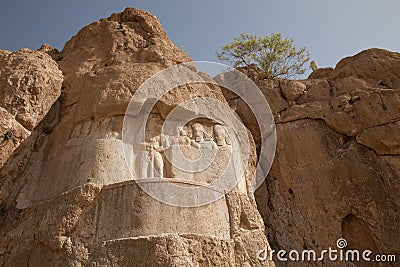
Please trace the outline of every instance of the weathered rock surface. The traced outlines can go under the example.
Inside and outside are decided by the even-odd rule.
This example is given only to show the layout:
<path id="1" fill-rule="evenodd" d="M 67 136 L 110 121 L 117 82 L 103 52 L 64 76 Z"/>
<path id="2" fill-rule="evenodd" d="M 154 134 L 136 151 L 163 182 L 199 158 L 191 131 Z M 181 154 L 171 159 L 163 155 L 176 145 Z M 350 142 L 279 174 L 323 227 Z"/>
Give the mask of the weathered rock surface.
<path id="1" fill-rule="evenodd" d="M 0 156 L 0 166 L 3 166 L 4 164 L 12 154 L 17 147 L 24 141 L 29 134 L 29 131 L 16 121 L 14 117 L 6 110 L 0 107 L 0 131 L 2 140 L 0 144 L 1 149 Z"/>
<path id="2" fill-rule="evenodd" d="M 399 224 L 400 216 L 400 201 L 398 194 L 400 187 L 399 127 L 400 115 L 400 54 L 378 49 L 371 49 L 341 61 L 329 75 L 320 78 L 301 81 L 306 88 L 302 94 L 288 101 L 283 89 L 276 81 L 256 80 L 268 100 L 275 115 L 278 137 L 276 156 L 270 173 L 265 184 L 256 193 L 257 203 L 265 221 L 267 237 L 274 249 L 296 250 L 313 249 L 319 252 L 330 247 L 336 248 L 336 241 L 342 237 L 347 239 L 349 248 L 363 250 L 368 248 L 378 254 L 400 254 Z M 285 263 L 276 261 L 277 266 L 322 266 L 322 263 L 313 262 L 309 263 L 293 262 Z M 345 263 L 326 262 L 327 266 L 346 266 Z M 383 266 L 397 266 L 394 262 Z M 239 113 L 242 117 L 246 117 L 246 112 Z M 293 92 L 300 92 L 294 85 Z M 375 264 L 356 266 L 379 266 Z"/>
<path id="3" fill-rule="evenodd" d="M 49 56 L 41 52 L 24 49 L 14 53 L 7 51 L 0 51 L 0 119 L 1 123 L 0 130 L 0 166 L 1 168 L 8 158 L 45 116 L 61 93 L 62 74 L 57 65 Z"/>
<path id="4" fill-rule="evenodd" d="M 0 70 L 1 96 L 0 105 L 5 109 L 23 126 L 30 131 L 41 121 L 60 94 L 61 90 L 62 75 L 56 63 L 46 54 L 37 51 L 33 51 L 26 49 L 13 53 L 5 53 L 0 59 Z"/>
<path id="5" fill-rule="evenodd" d="M 275 117 L 278 140 L 276 157 L 271 172 L 254 197 L 247 183 L 212 203 L 196 208 L 186 208 L 162 204 L 143 192 L 132 178 L 121 151 L 123 118 L 132 96 L 145 80 L 161 70 L 191 60 L 168 39 L 156 17 L 146 12 L 130 8 L 85 27 L 67 43 L 61 53 L 45 44 L 37 51 L 22 50 L 15 53 L 0 50 L 0 95 L 4 96 L 0 101 L 0 167 L 1 186 L 0 193 L 0 265 L 9 266 L 274 266 L 273 262 L 260 262 L 256 255 L 270 243 L 273 249 L 295 250 L 313 249 L 319 252 L 330 247 L 336 248 L 336 239 L 346 238 L 350 249 L 370 249 L 375 253 L 399 255 L 400 185 L 400 54 L 378 49 L 370 49 L 340 61 L 334 69 L 317 69 L 308 80 L 294 81 L 257 79 L 256 66 L 241 70 L 257 83 L 268 101 Z M 228 102 L 253 134 L 255 145 L 250 139 L 251 153 L 246 178 L 251 177 L 261 140 L 258 125 L 248 106 L 235 95 L 212 85 L 189 84 L 169 92 L 156 104 L 146 128 L 151 138 L 155 136 L 172 109 L 186 100 L 200 96 Z M 319 262 L 276 262 L 277 266 L 350 266 L 345 263 Z M 202 121 L 205 133 L 210 134 L 215 124 Z M 143 95 L 142 107 L 148 102 Z M 64 88 L 60 98 L 62 79 Z M 263 220 L 256 209 L 256 201 Z"/>
<path id="6" fill-rule="evenodd" d="M 343 59 L 336 66 L 332 74 L 332 78 L 338 78 L 355 77 L 367 81 L 372 86 L 378 86 L 384 88 L 400 88 L 400 54 L 381 49 L 373 48 L 361 52 L 354 56 Z"/>
<path id="7" fill-rule="evenodd" d="M 330 79 L 347 78 L 351 77 L 360 79 L 367 83 L 372 87 L 385 88 L 400 88 L 400 79 L 399 75 L 400 71 L 400 54 L 381 49 L 373 48 L 361 52 L 356 55 L 345 58 L 338 63 L 334 69 L 330 68 L 322 68 L 317 70 L 310 74 L 309 79 L 324 79 L 322 78 Z"/>
<path id="8" fill-rule="evenodd" d="M 268 246 L 262 219 L 257 210 L 253 193 L 247 187 L 247 180 L 232 192 L 205 206 L 190 208 L 171 206 L 155 200 L 141 190 L 133 179 L 146 177 L 132 177 L 123 153 L 122 128 L 124 115 L 132 96 L 144 81 L 159 71 L 191 59 L 174 46 L 162 29 L 158 19 L 149 13 L 129 7 L 123 12 L 91 24 L 83 29 L 67 43 L 60 54 L 45 45 L 39 53 L 51 60 L 44 52 L 52 55 L 64 75 L 62 94 L 41 122 L 0 171 L 3 184 L 0 193 L 1 208 L 0 265 L 11 266 L 254 266 L 275 266 L 271 261 L 260 263 L 257 258 L 258 251 Z M 182 86 L 165 94 L 152 111 L 147 127 L 149 137 L 155 137 L 170 111 L 180 103 L 199 96 L 215 99 L 226 103 L 220 88 L 203 84 L 191 84 Z M 255 146 L 251 143 L 250 168 L 246 174 L 246 179 L 250 179 L 256 161 Z M 211 123 L 203 126 L 208 133 L 215 126 Z M 4 128 L 12 126 L 4 119 Z M 142 107 L 148 102 L 144 95 Z M 185 180 L 186 185 L 195 185 Z M 50 124 L 51 131 L 45 131 Z M 209 112 L 214 111 L 210 105 Z"/>
<path id="9" fill-rule="evenodd" d="M 329 68 L 319 68 L 311 73 L 308 78 L 309 79 L 316 79 L 325 78 L 329 76 L 333 71 L 333 68 L 327 67 Z"/>
<path id="10" fill-rule="evenodd" d="M 60 56 L 60 51 L 57 49 L 47 44 L 43 44 L 37 51 L 39 51 L 48 54 L 53 60 L 57 61 L 61 59 L 59 56 Z"/>

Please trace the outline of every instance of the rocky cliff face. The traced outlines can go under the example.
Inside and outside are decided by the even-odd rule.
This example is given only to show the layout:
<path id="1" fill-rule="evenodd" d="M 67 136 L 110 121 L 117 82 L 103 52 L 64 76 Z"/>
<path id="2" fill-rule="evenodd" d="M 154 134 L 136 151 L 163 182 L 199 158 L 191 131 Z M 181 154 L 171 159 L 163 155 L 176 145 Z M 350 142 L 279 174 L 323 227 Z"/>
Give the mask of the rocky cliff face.
<path id="1" fill-rule="evenodd" d="M 400 187 L 400 158 L 399 154 L 400 140 L 399 122 L 400 118 L 400 54 L 378 49 L 370 49 L 340 61 L 333 70 L 318 70 L 310 75 L 310 79 L 297 82 L 257 80 L 257 82 L 268 100 L 275 114 L 278 136 L 277 151 L 273 166 L 265 184 L 257 192 L 257 201 L 265 222 L 267 235 L 274 249 L 296 250 L 311 249 L 318 251 L 331 247 L 336 248 L 336 239 L 345 238 L 348 242 L 348 249 L 369 249 L 378 254 L 400 254 L 399 226 L 400 204 L 398 194 Z M 276 261 L 277 266 L 304 266 L 319 265 L 316 263 L 280 263 Z M 346 266 L 331 263 L 327 266 Z M 376 262 L 367 266 L 378 266 Z M 388 263 L 384 266 L 397 266 Z"/>
<path id="2" fill-rule="evenodd" d="M 144 81 L 159 71 L 191 59 L 174 46 L 162 29 L 156 17 L 144 11 L 130 8 L 85 27 L 67 43 L 61 53 L 45 45 L 38 51 L 2 52 L 2 58 L 12 58 L 22 66 L 10 64 L 1 69 L 1 79 L 26 78 L 17 83 L 9 82 L 9 87 L 1 95 L 36 100 L 18 105 L 6 101 L 3 105 L 4 138 L 7 149 L 2 155 L 2 161 L 7 162 L 1 169 L 1 202 L 0 265 L 13 266 L 275 266 L 271 261 L 260 263 L 257 258 L 258 251 L 268 245 L 261 216 L 257 210 L 253 194 L 247 187 L 248 179 L 238 188 L 209 204 L 190 208 L 168 205 L 154 199 L 142 191 L 135 180 L 150 177 L 132 176 L 122 151 L 122 133 L 124 116 L 132 96 Z M 149 118 L 146 129 L 147 139 L 154 140 L 171 110 L 184 101 L 198 97 L 226 101 L 219 87 L 203 84 L 187 84 L 168 92 L 158 101 Z M 140 155 L 151 155 L 149 162 L 159 168 L 164 155 L 159 145 L 137 143 L 133 150 Z M 216 123 L 208 119 L 189 124 L 190 130 L 201 124 L 204 137 L 217 131 Z M 184 176 L 176 177 L 167 169 L 169 181 L 186 186 L 202 186 L 207 189 L 207 184 L 189 180 Z M 252 142 L 251 166 L 255 165 L 255 148 Z M 15 137 L 8 141 L 7 131 L 15 131 Z M 188 140 L 199 146 L 204 144 L 199 141 Z M 152 180 L 143 179 L 142 183 L 151 184 Z M 212 144 L 212 140 L 204 140 L 205 144 Z M 141 109 L 148 103 L 144 98 Z M 212 112 L 214 107 L 209 107 L 207 112 Z M 142 164 L 132 168 L 144 168 Z M 143 125 L 132 125 L 136 129 Z M 35 84 L 29 80 L 39 80 Z M 184 112 L 196 112 L 189 109 Z"/>
<path id="3" fill-rule="evenodd" d="M 0 102 L 1 122 L 0 132 L 2 139 L 0 145 L 1 149 L 0 156 L 0 168 L 5 163 L 8 158 L 13 152 L 26 138 L 45 116 L 55 101 L 60 95 L 61 91 L 62 75 L 57 65 L 48 55 L 41 52 L 25 49 L 14 53 L 7 51 L 0 51 L 0 93 L 1 97 Z"/>
<path id="4" fill-rule="evenodd" d="M 258 251 L 268 246 L 268 239 L 274 249 L 296 250 L 313 249 L 318 251 L 336 246 L 336 239 L 345 238 L 350 249 L 368 249 L 381 254 L 400 254 L 399 225 L 400 155 L 400 54 L 377 49 L 371 49 L 341 61 L 334 69 L 318 69 L 304 81 L 258 80 L 251 68 L 241 70 L 254 79 L 268 101 L 274 114 L 278 139 L 276 155 L 271 172 L 254 197 L 249 185 L 249 178 L 254 171 L 256 152 L 260 153 L 261 138 L 257 122 L 248 107 L 236 96 L 216 86 L 196 83 L 182 86 L 166 93 L 157 103 L 145 128 L 149 138 L 153 140 L 173 109 L 183 102 L 198 97 L 213 99 L 229 104 L 237 113 L 252 134 L 250 162 L 245 182 L 223 197 L 202 207 L 186 208 L 168 205 L 154 199 L 142 191 L 136 178 L 146 178 L 137 173 L 132 176 L 121 149 L 124 116 L 130 100 L 141 84 L 159 71 L 192 60 L 176 48 L 166 35 L 156 17 L 145 12 L 131 8 L 85 27 L 67 43 L 61 52 L 45 45 L 38 51 L 0 52 L 0 180 L 0 265 L 9 266 L 274 266 L 274 262 L 260 262 L 257 258 Z M 182 180 L 186 175 L 165 167 L 165 176 L 175 183 L 187 186 L 202 185 L 199 181 Z M 199 124 L 206 135 L 214 134 L 216 123 L 210 120 L 199 120 L 189 125 L 192 130 Z M 346 263 L 284 263 L 276 260 L 276 266 L 346 266 Z M 182 130 L 179 142 L 192 142 Z M 155 149 L 149 145 L 136 144 L 140 148 Z M 214 113 L 215 107 L 211 106 L 205 112 Z M 205 176 L 219 168 L 214 166 Z M 143 125 L 134 125 L 138 130 Z M 148 103 L 144 100 L 140 108 Z M 188 108 L 185 112 L 196 112 Z"/>

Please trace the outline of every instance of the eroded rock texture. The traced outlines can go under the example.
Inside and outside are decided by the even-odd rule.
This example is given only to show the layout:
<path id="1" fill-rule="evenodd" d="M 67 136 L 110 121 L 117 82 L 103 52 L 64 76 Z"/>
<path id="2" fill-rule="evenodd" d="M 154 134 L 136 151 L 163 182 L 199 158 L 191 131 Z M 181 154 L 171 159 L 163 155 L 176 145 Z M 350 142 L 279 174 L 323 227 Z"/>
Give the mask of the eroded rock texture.
<path id="1" fill-rule="evenodd" d="M 61 53 L 45 44 L 37 51 L 0 52 L 0 167 L 0 266 L 275 266 L 273 262 L 260 262 L 257 258 L 258 251 L 268 246 L 268 239 L 275 250 L 312 249 L 318 251 L 336 246 L 336 239 L 347 238 L 349 248 L 370 249 L 376 253 L 399 254 L 400 156 L 400 54 L 377 49 L 371 49 L 341 61 L 334 69 L 318 69 L 304 81 L 257 80 L 255 66 L 241 70 L 255 80 L 269 102 L 275 118 L 278 137 L 276 158 L 265 184 L 259 188 L 255 200 L 249 186 L 261 140 L 257 123 L 249 108 L 236 96 L 216 86 L 204 84 L 185 85 L 168 92 L 157 102 L 146 127 L 149 139 L 147 144 L 137 144 L 139 151 L 151 150 L 153 158 L 147 163 L 165 171 L 162 175 L 175 182 L 193 186 L 209 183 L 219 166 L 212 166 L 205 177 L 192 175 L 193 182 L 183 173 L 163 165 L 163 156 L 157 136 L 163 123 L 171 111 L 180 103 L 199 96 L 230 103 L 255 138 L 250 141 L 251 153 L 245 182 L 213 203 L 195 208 L 185 208 L 163 204 L 150 197 L 139 188 L 136 179 L 146 178 L 143 172 L 137 172 L 133 180 L 121 151 L 123 118 L 131 97 L 145 80 L 159 71 L 191 59 L 172 44 L 154 15 L 130 7 L 124 11 L 85 27 L 67 43 Z M 230 151 L 226 132 L 213 121 L 199 120 L 191 123 L 175 137 L 177 144 L 186 146 L 183 150 L 194 156 L 193 147 L 209 146 L 225 156 Z M 277 266 L 346 266 L 346 263 L 284 263 L 277 261 Z M 198 129 L 206 136 L 214 134 L 216 142 L 188 137 L 186 131 Z M 149 103 L 144 94 L 142 106 Z M 256 208 L 256 200 L 264 222 Z M 209 112 L 215 111 L 211 105 Z"/>
<path id="2" fill-rule="evenodd" d="M 350 248 L 363 250 L 368 248 L 378 254 L 400 254 L 399 226 L 400 210 L 399 190 L 400 186 L 399 126 L 400 116 L 400 54 L 378 49 L 370 49 L 340 61 L 335 69 L 323 72 L 319 70 L 309 76 L 317 78 L 294 82 L 259 80 L 257 82 L 268 100 L 275 115 L 278 136 L 277 151 L 273 166 L 265 184 L 257 192 L 257 201 L 265 222 L 267 236 L 274 249 L 296 250 L 311 249 L 318 251 L 331 247 L 336 248 L 336 240 L 342 237 L 347 239 Z M 277 266 L 307 266 L 322 265 L 322 263 L 284 263 L 276 261 Z M 328 262 L 326 266 L 346 266 L 345 263 L 336 263 Z M 232 100 L 230 105 L 240 107 L 242 103 L 236 103 Z M 377 262 L 370 265 L 355 265 L 358 266 L 379 266 Z M 240 116 L 246 117 L 246 109 Z M 397 266 L 387 262 L 385 266 Z"/>
<path id="3" fill-rule="evenodd" d="M 8 158 L 21 143 L 29 136 L 31 131 L 35 128 L 48 112 L 61 93 L 62 74 L 57 65 L 47 54 L 37 51 L 33 51 L 24 49 L 14 53 L 7 51 L 0 51 L 0 123 L 0 166 L 1 168 Z"/>
<path id="4" fill-rule="evenodd" d="M 21 131 L 12 121 L 17 114 L 7 115 L 5 105 L 3 122 L 6 127 L 18 129 L 27 141 L 16 150 L 1 171 L 0 265 L 11 266 L 274 266 L 273 262 L 259 262 L 257 258 L 258 251 L 268 245 L 261 216 L 258 212 L 253 194 L 247 186 L 255 165 L 255 145 L 251 142 L 250 168 L 241 187 L 210 204 L 195 208 L 186 208 L 168 205 L 157 201 L 142 191 L 130 175 L 122 150 L 122 130 L 123 118 L 130 99 L 144 81 L 159 71 L 191 59 L 174 46 L 162 29 L 156 17 L 144 11 L 130 8 L 94 23 L 84 28 L 68 42 L 61 53 L 47 46 L 43 46 L 40 52 L 25 52 L 29 58 L 39 54 L 56 68 L 55 59 L 64 76 L 62 96 L 53 104 L 49 102 L 40 109 L 34 121 L 27 119 L 21 120 Z M 159 101 L 152 112 L 146 128 L 151 144 L 137 144 L 143 153 L 148 149 L 154 153 L 150 163 L 160 168 L 161 152 L 154 152 L 159 146 L 156 136 L 169 112 L 181 102 L 199 96 L 216 99 L 226 103 L 220 88 L 203 84 L 189 84 L 170 91 Z M 214 122 L 201 122 L 206 132 L 218 128 Z M 48 79 L 52 77 L 44 70 L 42 74 L 31 73 L 30 80 L 44 76 Z M 210 140 L 195 141 L 194 145 L 201 146 Z M 43 118 L 29 136 L 24 127 L 30 130 Z M 220 141 L 217 146 L 229 146 L 225 141 Z M 148 102 L 144 94 L 142 106 Z M 188 180 L 185 185 L 193 185 Z M 157 165 L 154 159 L 157 154 Z"/>

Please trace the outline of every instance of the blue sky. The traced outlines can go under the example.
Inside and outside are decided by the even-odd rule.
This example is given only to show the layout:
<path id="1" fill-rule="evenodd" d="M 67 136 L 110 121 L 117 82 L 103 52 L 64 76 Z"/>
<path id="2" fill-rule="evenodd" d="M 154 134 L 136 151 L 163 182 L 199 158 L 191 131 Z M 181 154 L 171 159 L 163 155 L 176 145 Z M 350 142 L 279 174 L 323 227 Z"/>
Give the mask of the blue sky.
<path id="1" fill-rule="evenodd" d="M 43 43 L 47 43 L 59 49 L 84 26 L 99 19 L 120 11 L 129 6 L 140 8 L 155 14 L 160 20 L 165 30 L 174 43 L 179 47 L 183 46 L 194 60 L 207 60 L 216 61 L 215 52 L 223 45 L 242 32 L 266 35 L 276 32 L 281 32 L 283 36 L 294 38 L 296 46 L 305 46 L 312 52 L 312 59 L 317 61 L 320 67 L 334 66 L 342 58 L 371 47 L 378 47 L 400 52 L 400 0 L 282 0 L 278 1 L 262 0 L 203 0 L 199 1 L 185 0 L 85 0 L 81 1 L 75 0 L 62 1 L 52 0 L 3 0 L 0 11 L 0 48 L 14 51 L 24 47 L 36 49 Z"/>

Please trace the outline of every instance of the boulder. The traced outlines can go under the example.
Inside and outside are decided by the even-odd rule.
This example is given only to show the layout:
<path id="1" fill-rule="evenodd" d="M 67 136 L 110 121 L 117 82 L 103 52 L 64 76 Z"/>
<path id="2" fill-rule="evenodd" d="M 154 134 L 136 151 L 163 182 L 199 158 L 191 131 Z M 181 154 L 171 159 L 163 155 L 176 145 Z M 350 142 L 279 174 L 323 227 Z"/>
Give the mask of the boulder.
<path id="1" fill-rule="evenodd" d="M 1 137 L 0 136 L 2 146 L 0 160 L 0 168 L 4 164 L 14 151 L 30 134 L 33 129 L 41 122 L 60 95 L 62 86 L 63 76 L 57 65 L 50 56 L 42 52 L 25 49 L 16 52 L 0 51 L 0 91 Z"/>

